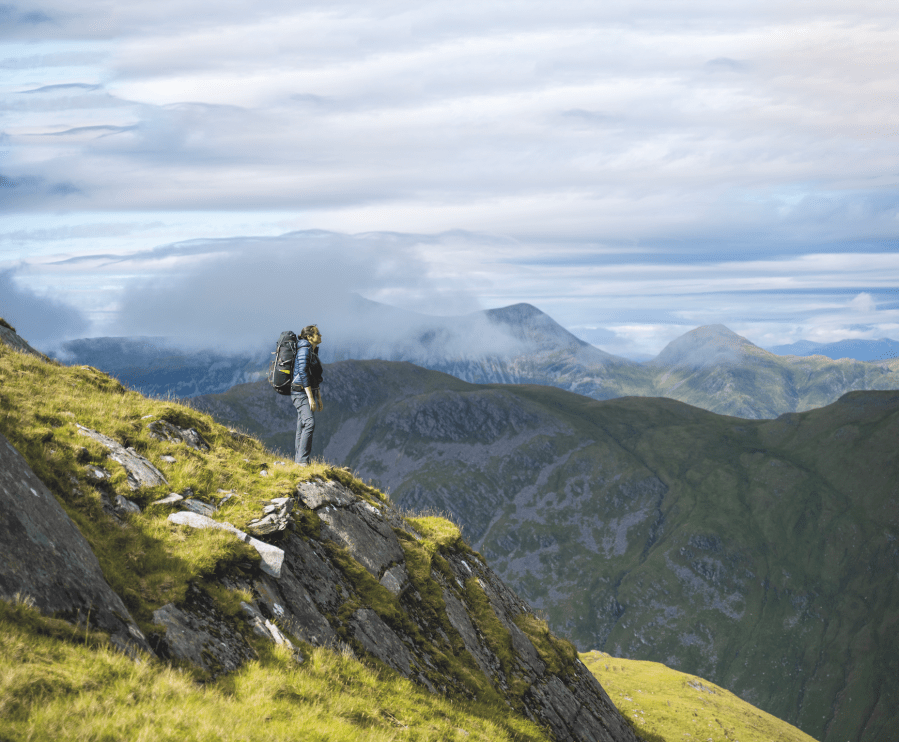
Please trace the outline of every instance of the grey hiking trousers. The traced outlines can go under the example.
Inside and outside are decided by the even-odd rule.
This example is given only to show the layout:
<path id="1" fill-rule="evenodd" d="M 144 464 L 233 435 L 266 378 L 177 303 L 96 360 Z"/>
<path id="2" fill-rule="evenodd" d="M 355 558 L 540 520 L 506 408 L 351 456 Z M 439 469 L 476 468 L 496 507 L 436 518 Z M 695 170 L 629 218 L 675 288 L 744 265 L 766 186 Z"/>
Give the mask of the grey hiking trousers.
<path id="1" fill-rule="evenodd" d="M 312 443 L 314 428 L 314 415 L 310 407 L 305 391 L 292 392 L 292 401 L 297 413 L 297 427 L 295 441 L 295 463 L 306 465 L 310 464 Z"/>

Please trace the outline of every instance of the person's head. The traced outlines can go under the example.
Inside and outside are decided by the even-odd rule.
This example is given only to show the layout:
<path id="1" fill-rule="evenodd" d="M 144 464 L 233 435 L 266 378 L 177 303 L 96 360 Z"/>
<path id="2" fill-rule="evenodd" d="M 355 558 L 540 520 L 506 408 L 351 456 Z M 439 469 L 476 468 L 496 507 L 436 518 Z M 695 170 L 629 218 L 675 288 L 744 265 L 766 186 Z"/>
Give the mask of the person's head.
<path id="1" fill-rule="evenodd" d="M 304 327 L 300 334 L 300 338 L 309 341 L 314 346 L 320 344 L 322 340 L 320 332 L 316 325 L 311 325 Z"/>

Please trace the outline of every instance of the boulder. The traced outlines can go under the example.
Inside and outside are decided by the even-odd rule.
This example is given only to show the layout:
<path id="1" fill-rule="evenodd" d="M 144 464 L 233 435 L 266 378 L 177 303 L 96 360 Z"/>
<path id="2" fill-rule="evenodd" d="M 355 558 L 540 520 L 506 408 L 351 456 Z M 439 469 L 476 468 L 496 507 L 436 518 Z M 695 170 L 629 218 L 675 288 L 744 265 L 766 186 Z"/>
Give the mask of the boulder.
<path id="1" fill-rule="evenodd" d="M 188 593 L 186 606 L 167 604 L 153 612 L 153 622 L 165 627 L 165 633 L 151 635 L 150 639 L 158 655 L 166 659 L 176 659 L 186 661 L 209 672 L 213 677 L 235 670 L 248 660 L 257 657 L 255 652 L 236 628 L 217 611 L 211 600 L 193 587 Z"/>
<path id="2" fill-rule="evenodd" d="M 178 443 L 183 443 L 196 450 L 205 451 L 210 451 L 209 446 L 196 429 L 192 428 L 181 428 L 165 420 L 155 420 L 147 425 L 149 436 L 157 440 Z"/>
<path id="3" fill-rule="evenodd" d="M 128 486 L 133 490 L 137 490 L 144 486 L 151 487 L 168 483 L 164 475 L 148 460 L 142 456 L 133 448 L 126 448 L 116 441 L 92 429 L 76 424 L 79 434 L 92 438 L 102 444 L 110 451 L 109 458 L 120 464 L 126 469 Z"/>
<path id="4" fill-rule="evenodd" d="M 294 498 L 282 497 L 271 500 L 264 504 L 263 516 L 250 522 L 247 527 L 248 532 L 258 536 L 271 534 L 283 531 L 294 522 L 291 515 L 295 502 Z"/>
<path id="5" fill-rule="evenodd" d="M 99 563 L 89 544 L 54 496 L 37 477 L 14 447 L 0 434 L 0 543 L 3 549 L 0 564 L 0 597 L 8 601 L 14 600 L 17 595 L 30 597 L 42 613 L 109 632 L 113 643 L 131 652 L 136 649 L 149 651 L 150 647 L 120 598 L 106 582 Z"/>
<path id="6" fill-rule="evenodd" d="M 195 528 L 213 528 L 227 530 L 235 534 L 238 538 L 254 547 L 260 555 L 262 560 L 261 569 L 276 578 L 280 577 L 282 564 L 284 559 L 284 551 L 277 547 L 261 542 L 226 522 L 218 522 L 207 516 L 189 511 L 182 511 L 168 516 L 170 522 Z"/>

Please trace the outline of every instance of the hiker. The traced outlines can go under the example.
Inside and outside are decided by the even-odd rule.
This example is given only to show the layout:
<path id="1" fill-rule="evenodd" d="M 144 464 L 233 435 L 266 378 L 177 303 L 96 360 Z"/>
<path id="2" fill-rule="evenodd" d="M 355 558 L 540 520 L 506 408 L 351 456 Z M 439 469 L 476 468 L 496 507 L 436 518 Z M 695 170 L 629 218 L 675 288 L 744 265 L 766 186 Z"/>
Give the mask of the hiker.
<path id="1" fill-rule="evenodd" d="M 323 406 L 319 386 L 323 377 L 322 367 L 318 357 L 318 345 L 323 341 L 317 325 L 310 325 L 303 328 L 299 336 L 291 390 L 292 402 L 297 411 L 297 428 L 295 442 L 295 463 L 306 466 L 310 463 L 311 451 L 314 426 L 314 412 L 322 410 Z"/>

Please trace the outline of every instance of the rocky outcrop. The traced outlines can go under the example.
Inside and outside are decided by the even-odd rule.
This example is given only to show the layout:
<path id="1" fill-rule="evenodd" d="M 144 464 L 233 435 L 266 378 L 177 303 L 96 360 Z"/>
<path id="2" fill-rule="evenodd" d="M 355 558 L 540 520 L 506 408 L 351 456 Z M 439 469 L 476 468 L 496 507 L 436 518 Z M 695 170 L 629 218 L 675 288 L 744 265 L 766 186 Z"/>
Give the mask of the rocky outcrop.
<path id="1" fill-rule="evenodd" d="M 291 521 L 285 528 L 262 535 L 275 543 L 254 539 L 233 526 L 187 510 L 171 514 L 168 521 L 192 527 L 226 529 L 257 548 L 264 559 L 258 573 L 225 578 L 225 585 L 253 595 L 236 622 L 223 616 L 196 590 L 180 605 L 166 605 L 154 612 L 152 619 L 166 630 L 149 638 L 158 655 L 194 664 L 213 675 L 232 670 L 254 654 L 244 637 L 251 635 L 293 648 L 297 662 L 303 659 L 293 640 L 315 646 L 341 647 L 382 664 L 434 692 L 451 692 L 477 699 L 484 691 L 493 693 L 551 731 L 554 739 L 567 742 L 636 742 L 636 737 L 591 674 L 572 652 L 561 660 L 558 651 L 537 646 L 530 628 L 537 621 L 530 608 L 496 577 L 479 556 L 462 545 L 441 548 L 424 572 L 420 561 L 430 554 L 418 532 L 387 503 L 359 496 L 336 481 L 301 482 L 294 497 L 271 500 L 276 512 L 290 504 Z M 471 673 L 481 673 L 481 684 L 472 684 Z M 270 569 L 273 554 L 278 568 Z"/>
<path id="2" fill-rule="evenodd" d="M 153 613 L 153 622 L 166 628 L 165 633 L 151 634 L 149 638 L 157 655 L 165 659 L 175 659 L 187 662 L 209 673 L 213 677 L 236 669 L 249 659 L 255 658 L 256 654 L 239 631 L 216 610 L 211 600 L 196 589 L 189 590 L 186 606 L 178 607 L 171 603 L 163 606 Z"/>
<path id="3" fill-rule="evenodd" d="M 294 522 L 291 515 L 295 502 L 294 498 L 282 497 L 273 499 L 263 503 L 263 515 L 259 518 L 253 520 L 247 526 L 247 530 L 254 535 L 260 536 L 273 534 L 283 531 Z"/>
<path id="4" fill-rule="evenodd" d="M 14 447 L 0 434 L 0 543 L 3 549 L 0 564 L 0 597 L 11 602 L 18 596 L 31 599 L 43 613 L 56 615 L 76 623 L 109 632 L 113 643 L 129 651 L 140 649 L 149 651 L 149 645 L 120 598 L 106 582 L 97 559 L 84 537 L 53 495 L 37 477 Z"/>
<path id="5" fill-rule="evenodd" d="M 196 450 L 203 451 L 209 451 L 209 446 L 196 429 L 192 428 L 181 428 L 166 420 L 155 420 L 147 425 L 147 429 L 150 436 L 156 440 L 173 442 L 174 443 L 183 443 Z"/>
<path id="6" fill-rule="evenodd" d="M 79 425 L 77 427 L 79 434 L 89 437 L 105 446 L 109 451 L 108 457 L 123 466 L 127 473 L 128 485 L 133 491 L 145 486 L 150 487 L 167 483 L 165 476 L 148 460 L 142 456 L 132 447 L 126 448 L 116 441 L 94 430 Z"/>
<path id="7" fill-rule="evenodd" d="M 357 654 L 370 656 L 435 692 L 449 688 L 474 695 L 457 676 L 444 670 L 458 643 L 470 666 L 484 675 L 490 687 L 530 717 L 549 728 L 556 740 L 637 740 L 590 672 L 572 655 L 563 673 L 549 672 L 547 664 L 555 659 L 542 654 L 519 624 L 536 620 L 529 607 L 500 581 L 479 556 L 460 547 L 442 550 L 438 568 L 433 564 L 427 579 L 438 586 L 436 593 L 411 579 L 407 553 L 422 539 L 388 504 L 367 501 L 336 482 L 305 482 L 297 488 L 297 499 L 306 509 L 305 520 L 318 523 L 317 534 L 301 534 L 288 529 L 279 543 L 285 554 L 279 579 L 264 574 L 243 587 L 254 595 L 253 608 L 302 641 L 319 646 L 346 640 Z M 511 657 L 499 657 L 488 635 L 498 631 L 511 648 Z M 374 589 L 375 582 L 385 589 L 376 605 L 366 605 L 363 596 Z M 355 571 L 346 564 L 360 564 L 366 574 Z M 444 618 L 435 625 L 433 612 L 439 612 Z M 471 602 L 481 600 L 479 609 Z"/>
<path id="8" fill-rule="evenodd" d="M 32 347 L 22 338 L 16 333 L 15 329 L 0 317 L 0 342 L 22 352 L 31 354 L 48 361 L 47 357 Z"/>

